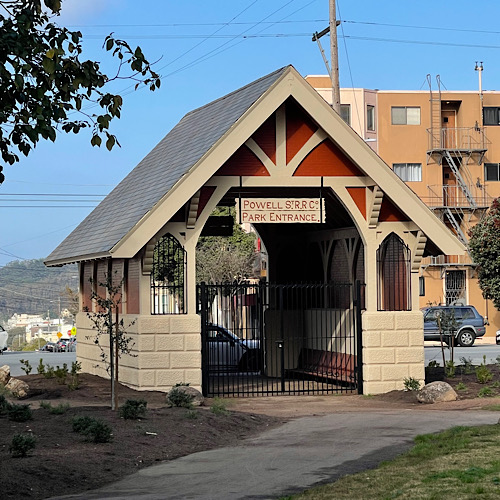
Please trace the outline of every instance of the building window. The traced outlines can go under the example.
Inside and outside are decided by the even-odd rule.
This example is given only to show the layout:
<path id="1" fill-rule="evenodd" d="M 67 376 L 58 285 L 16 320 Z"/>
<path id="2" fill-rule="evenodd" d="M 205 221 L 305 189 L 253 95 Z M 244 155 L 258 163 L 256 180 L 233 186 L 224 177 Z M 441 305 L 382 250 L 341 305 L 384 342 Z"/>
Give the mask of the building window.
<path id="1" fill-rule="evenodd" d="M 485 169 L 484 177 L 485 181 L 500 181 L 500 164 L 498 163 L 485 163 L 484 167 Z"/>
<path id="2" fill-rule="evenodd" d="M 425 278 L 424 276 L 420 276 L 419 279 L 419 296 L 425 296 Z"/>
<path id="3" fill-rule="evenodd" d="M 340 114 L 342 119 L 349 125 L 351 125 L 351 108 L 350 104 L 341 104 L 340 107 Z"/>
<path id="4" fill-rule="evenodd" d="M 391 121 L 393 125 L 420 125 L 420 107 L 391 107 Z"/>
<path id="5" fill-rule="evenodd" d="M 370 131 L 375 131 L 375 107 L 371 105 L 367 105 L 367 130 Z"/>
<path id="6" fill-rule="evenodd" d="M 403 181 L 408 182 L 420 182 L 422 179 L 422 163 L 394 163 L 393 166 L 393 170 Z"/>
<path id="7" fill-rule="evenodd" d="M 185 303 L 185 283 L 186 261 L 186 252 L 175 237 L 168 233 L 158 241 L 154 247 L 151 277 L 151 298 L 152 314 L 182 314 L 186 312 Z"/>
<path id="8" fill-rule="evenodd" d="M 500 107 L 484 107 L 483 110 L 483 123 L 485 126 L 488 125 L 500 125 Z"/>
<path id="9" fill-rule="evenodd" d="M 381 244 L 377 251 L 377 276 L 378 280 L 377 293 L 377 307 L 379 311 L 406 311 L 411 310 L 411 276 L 410 272 L 411 254 L 408 246 L 404 244 L 401 238 L 392 232 Z"/>

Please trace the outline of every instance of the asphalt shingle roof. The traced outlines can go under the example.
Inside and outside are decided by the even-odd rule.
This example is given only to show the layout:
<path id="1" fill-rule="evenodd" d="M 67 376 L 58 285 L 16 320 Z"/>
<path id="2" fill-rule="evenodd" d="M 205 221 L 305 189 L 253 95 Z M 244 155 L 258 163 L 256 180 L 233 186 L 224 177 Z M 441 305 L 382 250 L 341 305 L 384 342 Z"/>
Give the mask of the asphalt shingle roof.
<path id="1" fill-rule="evenodd" d="M 63 261 L 79 261 L 83 256 L 101 255 L 110 251 L 204 155 L 270 87 L 289 67 L 284 67 L 202 107 L 188 113 L 181 120 L 159 143 L 111 192 L 46 259 L 46 264 L 51 265 Z"/>

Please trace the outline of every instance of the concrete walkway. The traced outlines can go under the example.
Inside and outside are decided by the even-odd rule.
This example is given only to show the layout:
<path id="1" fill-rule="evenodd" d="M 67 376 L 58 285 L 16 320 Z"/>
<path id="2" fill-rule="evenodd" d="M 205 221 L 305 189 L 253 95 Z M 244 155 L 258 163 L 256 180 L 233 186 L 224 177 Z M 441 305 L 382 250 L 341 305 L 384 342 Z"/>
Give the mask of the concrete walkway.
<path id="1" fill-rule="evenodd" d="M 297 492 L 322 483 L 331 482 L 344 475 L 375 467 L 380 462 L 394 457 L 410 447 L 415 436 L 419 434 L 436 432 L 457 425 L 476 425 L 497 423 L 500 415 L 496 412 L 478 411 L 445 411 L 380 410 L 371 412 L 344 412 L 320 416 L 299 418 L 244 442 L 239 446 L 201 452 L 145 469 L 106 487 L 77 495 L 59 497 L 85 500 L 98 499 L 126 499 L 171 500 L 201 499 L 205 500 L 270 499 Z"/>

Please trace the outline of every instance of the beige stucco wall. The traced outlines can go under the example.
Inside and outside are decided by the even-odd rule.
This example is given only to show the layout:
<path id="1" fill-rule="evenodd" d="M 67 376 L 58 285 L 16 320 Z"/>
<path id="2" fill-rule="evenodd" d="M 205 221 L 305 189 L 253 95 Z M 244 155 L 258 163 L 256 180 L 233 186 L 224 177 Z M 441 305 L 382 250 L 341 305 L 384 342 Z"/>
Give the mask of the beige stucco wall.
<path id="1" fill-rule="evenodd" d="M 363 394 L 375 394 L 388 392 L 392 390 L 400 390 L 404 388 L 404 379 L 411 377 L 418 379 L 423 386 L 425 377 L 423 337 L 423 316 L 420 311 L 398 312 L 371 312 L 365 311 L 362 315 L 363 341 Z"/>
<path id="2" fill-rule="evenodd" d="M 201 333 L 200 317 L 196 315 L 123 315 L 125 326 L 135 319 L 135 323 L 126 329 L 134 344 L 131 355 L 124 355 L 119 362 L 119 379 L 123 384 L 139 390 L 152 390 L 169 391 L 176 383 L 184 382 L 201 391 Z M 78 338 L 77 359 L 82 365 L 82 371 L 104 377 L 108 377 L 104 365 L 100 360 L 100 348 L 94 344 L 95 333 L 92 329 L 92 323 L 85 313 L 78 313 L 77 318 Z M 108 348 L 106 334 L 102 338 L 102 345 Z"/>

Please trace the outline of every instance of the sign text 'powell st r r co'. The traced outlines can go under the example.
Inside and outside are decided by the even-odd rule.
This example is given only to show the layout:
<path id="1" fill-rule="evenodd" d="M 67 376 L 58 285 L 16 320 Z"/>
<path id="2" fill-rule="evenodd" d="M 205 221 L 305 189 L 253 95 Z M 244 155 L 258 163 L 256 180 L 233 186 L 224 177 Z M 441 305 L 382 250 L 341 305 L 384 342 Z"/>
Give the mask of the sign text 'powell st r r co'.
<path id="1" fill-rule="evenodd" d="M 241 214 L 241 223 L 320 223 L 325 221 L 325 214 L 324 199 L 312 198 L 243 198 L 237 201 L 237 212 Z"/>

